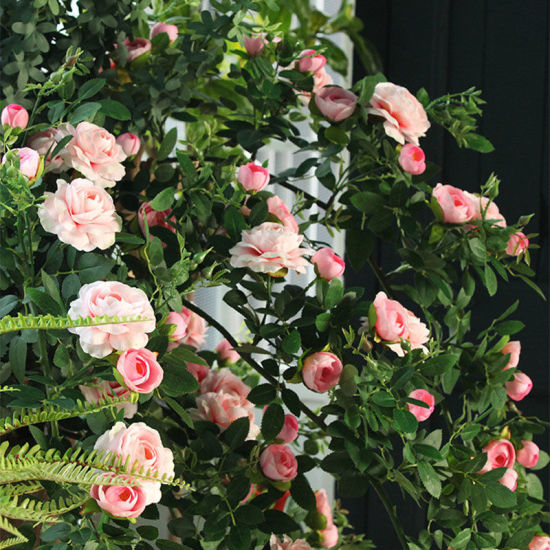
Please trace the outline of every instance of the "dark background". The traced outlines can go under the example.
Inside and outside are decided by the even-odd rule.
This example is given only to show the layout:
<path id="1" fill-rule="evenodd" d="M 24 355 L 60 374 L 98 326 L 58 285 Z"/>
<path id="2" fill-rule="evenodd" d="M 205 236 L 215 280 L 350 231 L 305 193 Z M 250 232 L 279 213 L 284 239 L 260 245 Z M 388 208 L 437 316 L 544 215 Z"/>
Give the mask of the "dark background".
<path id="1" fill-rule="evenodd" d="M 427 158 L 443 168 L 438 180 L 475 193 L 493 170 L 501 179 L 500 194 L 496 202 L 504 216 L 512 223 L 522 214 L 536 213 L 525 233 L 540 233 L 535 240 L 542 248 L 532 254 L 532 266 L 537 272 L 536 283 L 549 295 L 548 191 L 549 63 L 550 2 L 546 0 L 357 0 L 356 14 L 365 23 L 364 36 L 374 44 L 380 54 L 387 79 L 414 92 L 425 86 L 431 98 L 475 86 L 483 91 L 482 96 L 487 102 L 479 131 L 494 144 L 496 150 L 488 155 L 458 148 L 453 138 L 434 125 L 421 142 Z M 549 349 L 549 306 L 536 293 L 519 280 L 500 284 L 498 294 L 492 298 L 482 292 L 473 305 L 473 334 L 487 325 L 518 298 L 521 303 L 513 318 L 524 321 L 526 328 L 517 336 L 523 347 L 519 366 L 534 381 L 534 390 L 519 405 L 522 412 L 549 420 L 550 372 Z M 363 499 L 343 499 L 343 507 L 349 509 L 351 523 L 384 550 L 399 547 L 391 525 L 375 493 L 370 490 Z M 411 500 L 400 502 L 400 492 L 394 487 L 387 487 L 393 500 L 398 503 L 398 515 L 408 533 L 414 535 L 424 527 L 424 512 Z M 349 265 L 345 282 L 351 286 L 365 286 L 373 297 L 378 290 L 376 281 L 367 269 L 355 274 Z M 382 248 L 376 251 L 381 266 L 392 264 L 390 253 Z M 540 446 L 550 451 L 550 437 L 547 433 L 534 439 Z M 550 493 L 548 467 L 541 473 L 547 499 Z M 357 60 L 354 71 L 355 81 L 366 75 Z"/>

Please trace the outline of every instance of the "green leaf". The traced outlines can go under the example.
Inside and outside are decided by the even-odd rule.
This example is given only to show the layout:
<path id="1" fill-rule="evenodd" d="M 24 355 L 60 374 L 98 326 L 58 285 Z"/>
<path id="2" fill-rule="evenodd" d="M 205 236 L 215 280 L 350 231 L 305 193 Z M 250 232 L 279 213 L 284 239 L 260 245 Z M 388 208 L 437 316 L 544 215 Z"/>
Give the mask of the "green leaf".
<path id="1" fill-rule="evenodd" d="M 69 119 L 69 124 L 75 125 L 80 122 L 92 119 L 95 114 L 101 109 L 101 105 L 98 103 L 88 102 L 90 103 L 84 103 L 80 105 L 70 114 Z"/>
<path id="2" fill-rule="evenodd" d="M 22 384 L 24 383 L 25 375 L 27 352 L 27 343 L 22 338 L 16 337 L 11 340 L 9 351 L 9 359 L 12 371 L 18 381 Z"/>
<path id="3" fill-rule="evenodd" d="M 330 126 L 325 130 L 324 134 L 327 139 L 332 142 L 338 145 L 346 146 L 349 142 L 349 137 L 347 132 L 342 128 L 338 126 Z"/>
<path id="4" fill-rule="evenodd" d="M 298 475 L 293 481 L 290 489 L 291 495 L 295 502 L 301 507 L 307 510 L 316 510 L 316 500 L 315 495 L 307 479 L 304 475 Z"/>
<path id="5" fill-rule="evenodd" d="M 511 335 L 516 333 L 522 330 L 525 326 L 523 322 L 511 320 L 512 321 L 507 321 L 500 323 L 495 326 L 495 330 L 502 335 Z"/>
<path id="6" fill-rule="evenodd" d="M 193 422 L 188 412 L 178 403 L 173 399 L 165 395 L 163 398 L 166 403 L 175 411 L 187 426 L 193 429 Z"/>
<path id="7" fill-rule="evenodd" d="M 326 309 L 330 309 L 337 305 L 341 301 L 344 294 L 344 288 L 342 282 L 336 278 L 331 281 L 328 289 L 325 295 L 324 305 Z"/>
<path id="8" fill-rule="evenodd" d="M 174 148 L 176 144 L 177 140 L 177 128 L 174 127 L 167 132 L 161 144 L 158 152 L 156 157 L 158 161 L 163 160 L 168 157 Z"/>
<path id="9" fill-rule="evenodd" d="M 371 396 L 371 401 L 376 404 L 382 407 L 395 407 L 395 400 L 393 396 L 389 392 L 383 391 L 378 391 Z"/>
<path id="10" fill-rule="evenodd" d="M 171 364 L 175 366 L 186 366 L 187 362 L 208 366 L 208 363 L 202 357 L 198 355 L 188 348 L 184 346 L 179 346 L 163 356 L 162 361 L 163 364 Z"/>
<path id="11" fill-rule="evenodd" d="M 247 397 L 248 400 L 257 405 L 263 405 L 270 404 L 276 397 L 276 389 L 270 383 L 264 383 L 266 384 L 261 384 L 253 388 Z"/>
<path id="12" fill-rule="evenodd" d="M 434 469 L 431 464 L 423 461 L 419 461 L 417 467 L 418 465 L 418 472 L 421 480 L 424 486 L 429 493 L 436 498 L 439 498 L 441 494 L 441 482 L 438 475 Z"/>
<path id="13" fill-rule="evenodd" d="M 4 295 L 0 300 L 0 318 L 1 318 L 8 314 L 17 306 L 19 302 L 18 298 L 14 295 Z"/>
<path id="14" fill-rule="evenodd" d="M 86 81 L 80 88 L 78 94 L 78 98 L 81 100 L 85 100 L 93 96 L 97 93 L 105 86 L 106 80 L 101 78 L 97 78 Z"/>
<path id="15" fill-rule="evenodd" d="M 264 515 L 262 511 L 256 506 L 252 504 L 246 504 L 241 506 L 236 510 L 235 515 L 237 522 L 247 525 L 258 525 L 264 521 Z"/>
<path id="16" fill-rule="evenodd" d="M 496 506 L 500 508 L 511 508 L 517 506 L 517 499 L 516 494 L 508 489 L 498 482 L 494 482 L 487 485 L 486 489 L 489 500 Z"/>
<path id="17" fill-rule="evenodd" d="M 171 187 L 164 189 L 159 193 L 155 197 L 150 203 L 150 207 L 154 210 L 161 212 L 168 209 L 172 206 L 174 199 L 175 190 Z"/>
<path id="18" fill-rule="evenodd" d="M 119 102 L 115 100 L 109 99 L 103 99 L 98 102 L 101 104 L 101 113 L 111 118 L 122 121 L 126 121 L 131 119 L 131 114 L 129 110 L 126 106 Z"/>
<path id="19" fill-rule="evenodd" d="M 116 261 L 101 255 L 93 253 L 86 253 L 78 258 L 77 263 L 77 268 L 79 271 L 80 279 L 82 283 L 90 283 L 95 282 L 104 278 L 110 273 Z"/>
<path id="20" fill-rule="evenodd" d="M 242 231 L 247 228 L 247 224 L 245 218 L 239 210 L 232 206 L 229 206 L 224 213 L 224 226 L 231 238 L 235 240 L 239 240 L 241 235 Z"/>
<path id="21" fill-rule="evenodd" d="M 191 393 L 196 392 L 199 388 L 198 382 L 194 375 L 190 373 L 186 367 L 180 364 L 176 365 L 177 364 L 163 362 L 164 377 L 160 387 L 161 390 L 170 396 L 176 397 L 186 393 Z"/>
<path id="22" fill-rule="evenodd" d="M 429 359 L 422 364 L 420 368 L 422 372 L 425 376 L 431 377 L 442 374 L 452 368 L 457 362 L 460 356 L 461 355 L 455 354 L 445 354 Z"/>
<path id="23" fill-rule="evenodd" d="M 377 84 L 383 82 L 387 82 L 385 77 L 382 73 L 378 73 L 373 75 L 365 77 L 360 81 L 360 91 L 358 103 L 362 105 L 368 104 L 374 93 L 375 88 Z"/>
<path id="24" fill-rule="evenodd" d="M 261 530 L 267 533 L 281 534 L 292 532 L 300 529 L 299 525 L 288 515 L 283 512 L 276 510 L 265 510 L 265 522 L 260 527 Z"/>
<path id="25" fill-rule="evenodd" d="M 33 303 L 38 306 L 39 309 L 45 313 L 58 314 L 62 313 L 62 309 L 59 303 L 50 296 L 45 292 L 38 289 L 33 288 L 29 288 L 25 290 L 27 294 L 30 298 Z"/>
<path id="26" fill-rule="evenodd" d="M 359 407 L 357 405 L 353 405 L 346 410 L 344 419 L 346 423 L 350 428 L 355 429 L 359 427 L 361 423 L 361 415 Z"/>
<path id="27" fill-rule="evenodd" d="M 282 429 L 284 425 L 285 415 L 282 407 L 278 404 L 273 403 L 268 406 L 263 415 L 261 425 L 261 430 L 264 437 L 267 440 L 275 439 Z"/>
<path id="28" fill-rule="evenodd" d="M 453 550 L 459 550 L 466 547 L 469 542 L 471 538 L 471 529 L 468 528 L 463 530 L 455 536 L 449 545 Z"/>
<path id="29" fill-rule="evenodd" d="M 59 539 L 64 539 L 68 536 L 72 529 L 70 523 L 58 523 L 49 527 L 40 534 L 41 541 L 46 542 L 53 542 Z"/>
<path id="30" fill-rule="evenodd" d="M 244 443 L 250 431 L 250 420 L 247 416 L 235 419 L 224 432 L 223 436 L 225 441 L 233 451 Z"/>
<path id="31" fill-rule="evenodd" d="M 415 432 L 418 426 L 418 422 L 414 415 L 407 410 L 396 409 L 393 416 L 396 424 L 400 431 L 407 433 L 411 433 Z"/>
<path id="32" fill-rule="evenodd" d="M 384 197 L 376 193 L 369 191 L 365 191 L 354 194 L 351 198 L 351 203 L 355 208 L 361 212 L 368 214 L 374 213 L 378 211 L 384 207 Z"/>
<path id="33" fill-rule="evenodd" d="M 415 452 L 423 455 L 434 460 L 439 461 L 443 460 L 442 456 L 438 449 L 430 445 L 425 444 L 421 443 L 416 443 L 412 445 Z"/>
<path id="34" fill-rule="evenodd" d="M 482 153 L 488 153 L 493 151 L 494 147 L 490 141 L 484 137 L 478 134 L 470 133 L 465 136 L 466 147 Z"/>
<path id="35" fill-rule="evenodd" d="M 329 328 L 330 324 L 331 315 L 329 312 L 325 312 L 317 315 L 315 319 L 315 325 L 317 329 L 319 332 L 323 332 L 327 330 Z"/>
<path id="36" fill-rule="evenodd" d="M 494 272 L 488 264 L 485 265 L 484 273 L 485 285 L 490 296 L 494 296 L 497 292 L 498 284 L 496 276 Z"/>
<path id="37" fill-rule="evenodd" d="M 249 550 L 251 546 L 251 533 L 249 529 L 241 525 L 232 525 L 227 541 L 229 550 Z"/>
<path id="38" fill-rule="evenodd" d="M 301 338 L 300 334 L 298 330 L 294 330 L 284 338 L 281 344 L 281 346 L 284 352 L 290 354 L 294 354 L 298 352 L 301 346 Z"/>
<path id="39" fill-rule="evenodd" d="M 301 410 L 300 403 L 300 399 L 298 395 L 292 390 L 286 388 L 281 391 L 281 397 L 284 403 L 291 413 L 296 415 L 300 415 Z"/>

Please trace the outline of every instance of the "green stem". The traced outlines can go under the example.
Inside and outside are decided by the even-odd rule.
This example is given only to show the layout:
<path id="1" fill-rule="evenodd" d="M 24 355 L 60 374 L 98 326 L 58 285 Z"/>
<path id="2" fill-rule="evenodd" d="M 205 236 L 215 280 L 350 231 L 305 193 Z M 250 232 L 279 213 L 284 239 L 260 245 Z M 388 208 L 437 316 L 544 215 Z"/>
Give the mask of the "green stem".
<path id="1" fill-rule="evenodd" d="M 377 279 L 384 291 L 390 299 L 392 296 L 392 292 L 388 285 L 387 280 L 384 274 L 379 266 L 376 261 L 370 257 L 367 261 Z"/>

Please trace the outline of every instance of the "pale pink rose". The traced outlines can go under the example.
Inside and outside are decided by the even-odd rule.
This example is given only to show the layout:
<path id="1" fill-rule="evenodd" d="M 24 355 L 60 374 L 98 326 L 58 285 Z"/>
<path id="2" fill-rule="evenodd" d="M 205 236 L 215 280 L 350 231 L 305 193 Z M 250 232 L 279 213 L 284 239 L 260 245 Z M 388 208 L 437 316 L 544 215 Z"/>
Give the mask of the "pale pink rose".
<path id="1" fill-rule="evenodd" d="M 329 86 L 333 84 L 333 80 L 330 74 L 326 70 L 324 66 L 323 68 L 313 74 L 313 79 L 314 83 L 312 92 L 318 94 L 321 89 L 326 86 Z M 308 105 L 312 94 L 311 92 L 300 90 L 298 98 L 304 105 Z"/>
<path id="2" fill-rule="evenodd" d="M 429 408 L 425 408 L 419 405 L 411 403 L 407 403 L 407 407 L 409 411 L 416 417 L 417 421 L 423 421 L 429 418 L 433 412 L 435 408 L 435 399 L 433 395 L 427 391 L 423 389 L 416 389 L 409 394 L 409 397 L 423 402 L 427 404 Z"/>
<path id="3" fill-rule="evenodd" d="M 150 51 L 152 47 L 150 40 L 140 37 L 136 37 L 131 42 L 129 38 L 127 38 L 122 42 L 128 47 L 128 62 L 130 63 L 142 55 Z"/>
<path id="4" fill-rule="evenodd" d="M 161 366 L 156 359 L 158 354 L 145 348 L 138 349 L 130 349 L 123 352 L 118 358 L 116 368 L 121 375 L 126 386 L 132 391 L 139 393 L 150 393 L 159 386 L 162 381 L 164 372 Z"/>
<path id="5" fill-rule="evenodd" d="M 87 402 L 97 404 L 101 399 L 105 399 L 107 397 L 114 397 L 128 399 L 128 402 L 122 404 L 116 405 L 116 410 L 124 410 L 124 418 L 131 419 L 137 411 L 138 407 L 137 403 L 130 403 L 131 392 L 126 388 L 122 386 L 116 381 L 102 381 L 94 380 L 94 386 L 87 386 L 79 385 L 79 388 Z"/>
<path id="6" fill-rule="evenodd" d="M 163 227 L 175 233 L 177 232 L 176 228 L 172 224 L 176 224 L 176 217 L 171 216 L 172 210 L 170 208 L 163 211 L 157 211 L 150 207 L 150 202 L 145 202 L 140 205 L 138 212 L 138 222 L 141 230 L 144 236 L 146 235 L 146 230 L 145 219 L 147 222 L 147 227 L 150 229 L 155 226 Z M 152 240 L 154 236 L 150 235 L 150 240 Z M 167 247 L 165 243 L 162 243 L 163 247 Z"/>
<path id="7" fill-rule="evenodd" d="M 312 390 L 322 393 L 326 392 L 338 384 L 343 368 L 341 360 L 333 353 L 323 351 L 314 353 L 306 357 L 304 361 L 301 373 L 305 385 Z"/>
<path id="8" fill-rule="evenodd" d="M 285 482 L 290 481 L 297 476 L 298 464 L 295 456 L 290 447 L 285 444 L 270 444 L 262 452 L 260 456 L 260 465 L 265 476 L 271 480 Z"/>
<path id="9" fill-rule="evenodd" d="M 150 32 L 150 39 L 152 40 L 154 36 L 161 33 L 165 33 L 168 35 L 170 43 L 174 42 L 178 36 L 178 28 L 176 25 L 163 23 L 164 22 L 157 22 L 152 28 Z"/>
<path id="10" fill-rule="evenodd" d="M 290 443 L 294 441 L 298 436 L 298 419 L 292 414 L 286 414 L 283 427 L 279 433 L 276 438 L 285 442 L 286 443 Z"/>
<path id="11" fill-rule="evenodd" d="M 406 309 L 398 301 L 389 299 L 384 292 L 378 292 L 373 303 L 377 317 L 375 328 L 376 333 L 382 340 L 389 341 L 398 341 L 401 339 L 407 339 L 409 334 L 408 325 L 408 314 Z"/>
<path id="12" fill-rule="evenodd" d="M 64 168 L 64 163 L 62 158 L 59 154 L 52 160 L 51 155 L 58 142 L 62 138 L 58 138 L 59 129 L 54 128 L 50 128 L 34 134 L 29 140 L 28 146 L 38 152 L 41 156 L 45 157 L 48 155 L 45 162 L 46 167 L 54 173 L 60 173 Z M 63 133 L 63 129 L 61 129 L 61 133 Z"/>
<path id="13" fill-rule="evenodd" d="M 340 257 L 329 247 L 325 247 L 320 249 L 312 256 L 310 261 L 314 264 L 317 274 L 322 278 L 328 281 L 340 276 L 344 273 L 345 267 L 345 261 Z"/>
<path id="14" fill-rule="evenodd" d="M 170 342 L 168 348 L 168 352 L 180 345 L 187 333 L 187 328 L 189 323 L 190 315 L 176 312 L 170 312 L 166 319 L 166 324 L 174 326 L 169 336 Z"/>
<path id="15" fill-rule="evenodd" d="M 204 344 L 206 337 L 206 323 L 204 319 L 197 314 L 183 306 L 181 313 L 175 312 L 170 312 L 165 323 L 176 325 L 176 330 L 170 336 L 170 342 L 168 346 L 168 352 L 182 344 L 186 344 L 198 349 Z"/>
<path id="16" fill-rule="evenodd" d="M 505 250 L 508 255 L 514 256 L 518 256 L 526 251 L 529 245 L 529 241 L 523 232 L 516 232 L 515 234 L 511 235 L 508 241 L 506 250 Z"/>
<path id="17" fill-rule="evenodd" d="M 250 387 L 244 383 L 241 379 L 226 368 L 223 368 L 217 371 L 211 371 L 208 375 L 201 383 L 200 390 L 202 394 L 212 392 L 216 393 L 223 392 L 227 394 L 234 394 L 244 399 L 247 397 L 250 392 Z"/>
<path id="18" fill-rule="evenodd" d="M 358 98 L 355 94 L 338 86 L 324 86 L 315 93 L 315 101 L 318 108 L 324 116 L 335 122 L 341 121 L 352 115 L 355 110 Z"/>
<path id="19" fill-rule="evenodd" d="M 550 536 L 545 536 L 539 535 L 541 536 L 535 536 L 532 540 L 529 545 L 529 550 L 550 550 Z"/>
<path id="20" fill-rule="evenodd" d="M 540 451 L 538 446 L 532 441 L 526 440 L 521 440 L 522 448 L 517 451 L 517 461 L 523 466 L 527 468 L 532 468 L 536 466 L 538 462 L 539 456 Z"/>
<path id="21" fill-rule="evenodd" d="M 266 202 L 268 207 L 268 212 L 280 220 L 285 228 L 298 234 L 299 229 L 298 225 L 294 217 L 290 212 L 288 208 L 284 202 L 277 196 L 273 196 L 268 198 Z"/>
<path id="22" fill-rule="evenodd" d="M 409 333 L 407 340 L 409 342 L 411 349 L 421 349 L 425 352 L 427 352 L 427 348 L 423 344 L 429 340 L 429 330 L 425 324 L 409 310 L 407 310 L 407 321 Z M 394 349 L 394 350 L 398 355 L 403 356 L 399 350 Z M 388 346 L 393 350 L 392 345 Z M 401 349 L 403 353 L 405 352 Z"/>
<path id="23" fill-rule="evenodd" d="M 159 433 L 142 422 L 131 424 L 128 428 L 121 422 L 117 422 L 111 429 L 100 436 L 94 445 L 94 449 L 116 453 L 124 462 L 128 457 L 130 467 L 143 467 L 143 474 L 151 477 L 156 476 L 160 481 L 147 480 L 140 482 L 146 496 L 147 504 L 159 502 L 161 495 L 160 488 L 162 479 L 172 479 L 174 475 L 174 463 L 172 451 L 163 446 Z"/>
<path id="24" fill-rule="evenodd" d="M 240 166 L 238 171 L 237 178 L 238 181 L 247 192 L 255 192 L 260 191 L 265 188 L 268 183 L 269 183 L 270 177 L 269 171 L 265 168 L 253 162 L 248 163 L 248 164 Z"/>
<path id="25" fill-rule="evenodd" d="M 513 379 L 505 384 L 507 394 L 512 400 L 516 401 L 520 401 L 526 397 L 532 389 L 533 385 L 532 379 L 522 372 L 516 372 Z"/>
<path id="26" fill-rule="evenodd" d="M 56 234 L 62 242 L 69 244 L 78 250 L 89 252 L 97 248 L 104 250 L 114 244 L 116 233 L 121 230 L 121 219 L 116 213 L 115 207 L 111 196 L 101 187 L 86 179 L 78 178 L 69 183 L 61 179 L 57 179 L 57 189 L 56 193 L 44 192 L 45 201 L 38 207 L 38 214 L 41 224 L 46 231 Z"/>
<path id="27" fill-rule="evenodd" d="M 216 348 L 219 358 L 222 362 L 226 362 L 230 364 L 236 363 L 240 358 L 240 356 L 238 352 L 234 350 L 232 344 L 230 344 L 228 340 L 224 338 L 219 343 Z"/>
<path id="28" fill-rule="evenodd" d="M 303 539 L 292 540 L 288 535 L 283 535 L 283 540 L 281 541 L 276 535 L 272 534 L 269 542 L 270 546 L 270 550 L 312 550 L 312 547 Z"/>
<path id="29" fill-rule="evenodd" d="M 317 73 L 324 68 L 326 61 L 325 56 L 320 54 L 316 54 L 316 51 L 312 49 L 307 49 L 300 52 L 300 57 L 297 62 L 297 67 L 300 72 L 307 73 L 305 72 Z"/>
<path id="30" fill-rule="evenodd" d="M 209 367 L 205 365 L 187 362 L 186 364 L 188 371 L 198 380 L 199 384 L 207 377 L 210 372 Z"/>
<path id="31" fill-rule="evenodd" d="M 25 108 L 18 104 L 8 104 L 2 111 L 0 117 L 1 124 L 3 125 L 7 124 L 10 128 L 18 128 L 23 129 L 27 126 L 29 119 L 29 114 Z"/>
<path id="32" fill-rule="evenodd" d="M 304 237 L 292 231 L 277 223 L 265 222 L 260 225 L 242 232 L 242 240 L 229 251 L 231 255 L 230 263 L 234 268 L 247 267 L 254 271 L 278 276 L 280 271 L 292 269 L 299 273 L 305 273 L 308 262 L 302 255 L 309 253 L 308 249 L 300 247 Z"/>
<path id="33" fill-rule="evenodd" d="M 249 401 L 237 393 L 221 391 L 213 392 L 203 393 L 196 398 L 196 408 L 189 411 L 193 420 L 203 420 L 212 422 L 218 425 L 223 431 L 236 419 L 245 417 L 249 418 L 250 426 L 247 439 L 255 439 L 259 433 L 259 428 L 255 423 L 254 405 Z"/>
<path id="34" fill-rule="evenodd" d="M 376 84 L 374 93 L 370 101 L 370 107 L 366 109 L 368 113 L 385 118 L 384 127 L 386 134 L 402 144 L 408 142 L 418 145 L 418 138 L 423 137 L 430 126 L 425 110 L 421 104 L 406 88 L 387 82 Z"/>
<path id="35" fill-rule="evenodd" d="M 400 165 L 404 171 L 414 175 L 422 174 L 426 168 L 424 151 L 419 147 L 410 143 L 406 143 L 401 149 L 398 160 Z"/>
<path id="36" fill-rule="evenodd" d="M 138 518 L 144 510 L 147 504 L 147 494 L 141 486 L 123 486 L 101 485 L 92 485 L 90 492 L 90 496 L 96 500 L 98 505 L 104 510 L 115 517 L 130 518 Z M 131 476 L 121 475 L 121 479 L 132 480 Z M 112 475 L 106 473 L 106 477 L 111 477 Z"/>
<path id="37" fill-rule="evenodd" d="M 139 137 L 134 134 L 128 132 L 118 136 L 116 139 L 116 144 L 120 145 L 124 153 L 127 157 L 134 156 L 139 151 L 140 147 L 140 141 Z"/>
<path id="38" fill-rule="evenodd" d="M 147 320 L 143 321 L 85 327 L 72 328 L 68 330 L 79 336 L 82 349 L 91 356 L 98 358 L 102 358 L 108 355 L 114 350 L 124 351 L 128 349 L 145 347 L 148 340 L 147 334 L 155 330 L 155 316 L 152 308 L 145 293 L 141 290 L 116 281 L 96 281 L 98 282 L 83 285 L 80 289 L 78 298 L 71 302 L 68 316 L 73 319 L 104 316 L 117 316 L 121 318 L 135 318 L 139 316 Z"/>
<path id="39" fill-rule="evenodd" d="M 19 170 L 22 174 L 31 179 L 36 177 L 40 166 L 41 159 L 38 152 L 28 147 L 25 147 L 20 149 L 14 149 L 13 152 L 17 154 L 19 158 Z M 2 160 L 2 164 L 6 163 L 7 157 L 5 154 Z"/>
<path id="40" fill-rule="evenodd" d="M 478 197 L 475 195 L 468 193 L 467 194 L 470 198 L 474 198 L 476 209 L 474 219 L 478 219 L 492 220 L 494 225 L 502 227 L 506 227 L 507 225 L 506 221 L 500 212 L 498 207 L 495 202 L 486 197 Z"/>
<path id="41" fill-rule="evenodd" d="M 322 538 L 322 546 L 326 548 L 330 548 L 336 545 L 338 541 L 338 530 L 333 521 L 332 512 L 330 504 L 325 489 L 322 489 L 315 492 L 317 511 L 326 518 L 326 524 L 325 528 L 319 531 Z"/>
<path id="42" fill-rule="evenodd" d="M 266 45 L 267 41 L 263 35 L 251 37 L 244 36 L 244 47 L 248 54 L 252 57 L 256 57 L 260 55 Z"/>
<path id="43" fill-rule="evenodd" d="M 516 454 L 514 446 L 508 439 L 501 439 L 499 440 L 493 440 L 483 448 L 483 452 L 487 453 L 487 461 L 479 473 L 485 473 L 494 469 L 503 467 L 512 468 L 516 459 Z"/>
<path id="44" fill-rule="evenodd" d="M 499 483 L 506 487 L 511 491 L 515 491 L 517 487 L 517 483 L 518 473 L 512 468 L 508 468 L 504 474 L 499 480 Z"/>
<path id="45" fill-rule="evenodd" d="M 443 222 L 457 224 L 467 222 L 476 219 L 476 206 L 475 202 L 471 197 L 476 197 L 470 194 L 450 185 L 443 185 L 439 182 L 434 189 L 433 194 L 442 210 L 443 214 Z"/>
<path id="46" fill-rule="evenodd" d="M 113 187 L 125 174 L 125 169 L 121 162 L 125 160 L 126 156 L 121 146 L 116 143 L 115 137 L 103 128 L 88 122 L 80 122 L 74 130 L 73 138 L 60 153 L 65 164 L 73 168 L 101 187 Z M 59 139 L 60 135 L 59 131 L 55 139 Z"/>
<path id="47" fill-rule="evenodd" d="M 521 351 L 521 345 L 520 341 L 510 341 L 505 345 L 501 351 L 501 353 L 506 354 L 510 354 L 510 357 L 508 363 L 503 370 L 506 370 L 510 368 L 515 368 L 519 364 L 519 360 Z"/>

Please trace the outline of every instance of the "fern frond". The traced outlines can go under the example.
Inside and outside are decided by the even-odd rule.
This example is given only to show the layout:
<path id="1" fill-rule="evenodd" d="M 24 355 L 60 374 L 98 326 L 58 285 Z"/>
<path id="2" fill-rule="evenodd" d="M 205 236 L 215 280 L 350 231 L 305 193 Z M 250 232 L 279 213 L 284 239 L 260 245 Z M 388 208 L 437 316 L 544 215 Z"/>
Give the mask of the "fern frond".
<path id="1" fill-rule="evenodd" d="M 3 392 L 10 392 L 21 391 L 17 388 L 15 388 L 11 386 L 0 386 L 0 393 Z"/>
<path id="2" fill-rule="evenodd" d="M 17 495 L 30 494 L 35 493 L 40 491 L 44 488 L 42 484 L 38 482 L 29 482 L 25 483 L 9 485 L 0 485 L 0 498 L 5 497 L 12 497 Z"/>
<path id="3" fill-rule="evenodd" d="M 25 315 L 19 314 L 15 317 L 7 315 L 0 320 L 0 334 L 4 334 L 10 332 L 30 329 L 47 330 L 62 330 L 66 329 L 107 325 L 150 321 L 155 320 L 141 316 L 128 316 L 122 317 L 105 315 L 92 318 L 92 317 L 73 319 L 68 316 L 40 315 Z"/>
<path id="4" fill-rule="evenodd" d="M 0 549 L 8 548 L 17 544 L 23 543 L 29 540 L 14 526 L 4 517 L 0 516 L 0 529 L 14 536 L 1 541 L 0 542 Z"/>
<path id="5" fill-rule="evenodd" d="M 0 419 L 0 436 L 20 428 L 39 423 L 57 421 L 66 419 L 95 413 L 107 408 L 113 407 L 130 402 L 135 404 L 140 396 L 136 393 L 127 393 L 124 397 L 110 396 L 105 396 L 96 403 L 89 403 L 78 400 L 76 406 L 72 409 L 66 409 L 52 405 L 37 409 L 20 409 L 14 412 L 12 418 L 4 418 Z"/>

